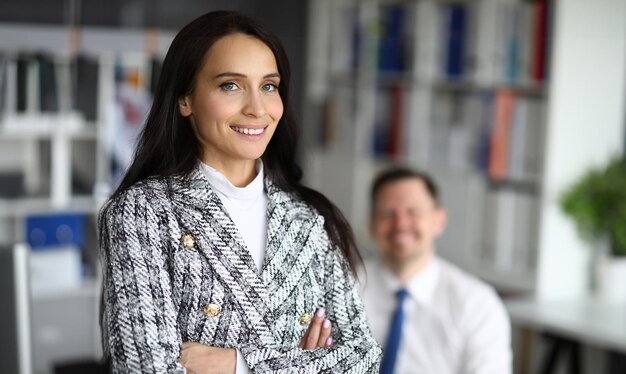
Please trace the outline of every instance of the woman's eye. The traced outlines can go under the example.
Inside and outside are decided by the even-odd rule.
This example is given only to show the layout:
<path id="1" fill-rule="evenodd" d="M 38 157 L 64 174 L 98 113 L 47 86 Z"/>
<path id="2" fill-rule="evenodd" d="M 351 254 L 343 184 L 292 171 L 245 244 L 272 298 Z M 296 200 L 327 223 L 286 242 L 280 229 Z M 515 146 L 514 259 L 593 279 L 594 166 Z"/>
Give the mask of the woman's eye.
<path id="1" fill-rule="evenodd" d="M 237 87 L 235 83 L 231 82 L 226 82 L 222 84 L 221 83 L 220 88 L 226 91 L 233 91 L 237 89 Z"/>
<path id="2" fill-rule="evenodd" d="M 277 91 L 278 87 L 276 84 L 272 83 L 268 83 L 263 85 L 263 90 L 269 92 Z"/>

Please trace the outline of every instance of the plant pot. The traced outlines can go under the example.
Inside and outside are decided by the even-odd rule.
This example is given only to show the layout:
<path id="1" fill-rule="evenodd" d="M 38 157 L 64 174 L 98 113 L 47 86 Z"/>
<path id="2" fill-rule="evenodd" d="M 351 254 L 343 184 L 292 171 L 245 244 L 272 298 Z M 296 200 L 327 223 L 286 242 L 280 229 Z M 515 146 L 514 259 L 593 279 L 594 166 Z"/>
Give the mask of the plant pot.
<path id="1" fill-rule="evenodd" d="M 590 264 L 590 289 L 593 296 L 604 302 L 612 304 L 622 304 L 626 305 L 626 256 L 615 256 L 610 254 L 608 241 L 604 239 L 597 239 L 594 246 Z"/>
<path id="2" fill-rule="evenodd" d="M 621 256 L 619 257 L 607 255 L 604 263 L 599 271 L 600 284 L 598 296 L 602 300 L 612 304 L 622 304 L 626 305 L 626 257 Z"/>

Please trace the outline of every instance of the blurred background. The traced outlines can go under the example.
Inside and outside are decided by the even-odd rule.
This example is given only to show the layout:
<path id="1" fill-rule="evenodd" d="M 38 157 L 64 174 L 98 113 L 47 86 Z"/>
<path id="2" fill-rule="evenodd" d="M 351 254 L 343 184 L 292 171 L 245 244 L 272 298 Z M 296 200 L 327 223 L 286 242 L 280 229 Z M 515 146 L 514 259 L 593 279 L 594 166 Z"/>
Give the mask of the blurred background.
<path id="1" fill-rule="evenodd" d="M 0 232 L 3 310 L 0 329 L 0 372 L 59 373 L 71 363 L 97 360 L 101 354 L 98 320 L 99 272 L 95 216 L 127 166 L 150 103 L 163 58 L 177 29 L 209 10 L 236 9 L 260 18 L 283 40 L 293 69 L 292 90 L 302 130 L 300 161 L 308 184 L 323 192 L 340 207 L 353 226 L 360 246 L 367 256 L 375 253 L 367 229 L 369 183 L 376 173 L 387 166 L 401 164 L 425 170 L 439 182 L 450 225 L 436 247 L 440 255 L 493 285 L 508 305 L 514 332 L 515 373 L 625 373 L 626 337 L 626 251 L 617 238 L 626 238 L 625 185 L 612 173 L 613 192 L 600 191 L 601 204 L 590 198 L 589 185 L 602 178 L 611 159 L 624 170 L 626 82 L 626 0 L 351 0 L 267 1 L 61 0 L 0 0 Z M 569 200 L 590 202 L 582 207 L 566 209 L 564 194 L 576 186 L 583 191 Z M 577 185 L 592 169 L 596 174 Z"/>

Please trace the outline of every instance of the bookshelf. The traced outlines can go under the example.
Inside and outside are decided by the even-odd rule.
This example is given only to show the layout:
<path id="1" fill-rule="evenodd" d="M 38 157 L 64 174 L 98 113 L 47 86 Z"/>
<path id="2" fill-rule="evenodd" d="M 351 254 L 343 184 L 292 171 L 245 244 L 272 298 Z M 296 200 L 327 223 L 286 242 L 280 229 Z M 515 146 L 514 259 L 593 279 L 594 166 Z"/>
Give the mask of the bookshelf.
<path id="1" fill-rule="evenodd" d="M 0 196 L 0 242 L 11 243 L 29 241 L 34 242 L 34 230 L 43 231 L 46 242 L 53 236 L 46 231 L 56 218 L 56 242 L 48 249 L 34 246 L 31 256 L 31 294 L 33 306 L 33 366 L 35 372 L 48 372 L 53 362 L 98 357 L 101 351 L 98 318 L 100 285 L 95 218 L 100 207 L 114 187 L 149 108 L 151 92 L 162 59 L 174 34 L 157 30 L 125 30 L 94 27 L 75 28 L 24 24 L 0 24 L 0 153 L 0 181 L 15 184 L 18 193 Z M 53 268 L 67 269 L 67 243 L 59 242 L 60 228 L 67 229 L 69 224 L 74 237 L 80 236 L 79 253 L 77 276 L 81 281 L 55 289 L 43 287 L 37 288 L 34 280 L 51 276 Z M 73 227 L 68 222 L 78 216 L 84 218 L 84 223 Z M 34 220 L 43 220 L 46 226 L 34 226 Z M 125 109 L 131 108 L 136 115 L 131 117 Z M 66 257 L 55 257 L 50 254 L 56 251 Z"/>
<path id="2" fill-rule="evenodd" d="M 324 192 L 342 209 L 354 227 L 361 248 L 372 254 L 373 244 L 368 233 L 369 183 L 378 170 L 393 164 L 404 164 L 430 172 L 439 183 L 449 218 L 448 228 L 437 244 L 439 254 L 489 282 L 504 293 L 530 292 L 547 297 L 568 297 L 584 293 L 585 251 L 573 228 L 557 209 L 558 193 L 585 168 L 621 150 L 624 130 L 624 58 L 623 27 L 619 21 L 624 1 L 603 0 L 589 5 L 580 0 L 570 2 L 507 0 L 448 1 L 440 0 L 337 0 L 309 1 L 309 40 L 305 124 L 308 148 L 305 158 L 308 183 Z M 593 132 L 594 146 L 576 134 L 590 134 L 590 125 L 579 120 L 593 115 L 606 118 L 601 131 Z M 597 90 L 584 101 L 572 94 L 579 85 Z M 595 50 L 599 58 L 584 65 L 581 50 Z M 604 23 L 603 16 L 611 26 L 601 35 L 587 31 Z M 599 87 L 603 84 L 613 95 L 608 104 Z M 566 277 L 558 280 L 551 273 L 553 268 L 569 268 L 554 272 Z"/>

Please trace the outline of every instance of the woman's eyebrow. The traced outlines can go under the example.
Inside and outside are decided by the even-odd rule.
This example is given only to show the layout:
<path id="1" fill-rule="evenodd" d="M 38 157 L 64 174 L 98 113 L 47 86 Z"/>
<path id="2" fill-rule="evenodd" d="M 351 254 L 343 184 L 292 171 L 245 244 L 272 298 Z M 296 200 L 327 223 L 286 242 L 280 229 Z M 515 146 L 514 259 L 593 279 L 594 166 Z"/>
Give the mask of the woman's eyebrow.
<path id="1" fill-rule="evenodd" d="M 217 79 L 225 77 L 232 77 L 245 78 L 246 76 L 245 74 L 233 72 L 224 72 L 218 74 L 214 76 L 214 79 Z M 263 77 L 264 79 L 271 78 L 280 78 L 280 74 L 277 72 L 273 73 L 271 73 L 266 75 Z"/>

